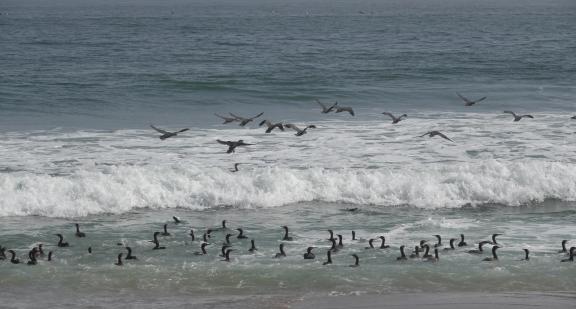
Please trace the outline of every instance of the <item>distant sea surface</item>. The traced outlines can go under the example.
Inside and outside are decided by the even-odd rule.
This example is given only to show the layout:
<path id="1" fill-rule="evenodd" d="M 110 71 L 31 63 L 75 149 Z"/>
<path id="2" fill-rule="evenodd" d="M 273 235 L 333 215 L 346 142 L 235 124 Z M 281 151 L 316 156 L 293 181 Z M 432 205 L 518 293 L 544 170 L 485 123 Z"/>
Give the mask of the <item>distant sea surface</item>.
<path id="1" fill-rule="evenodd" d="M 47 277 L 66 293 L 107 293 L 113 290 L 203 295 L 235 295 L 299 293 L 373 293 L 431 291 L 573 291 L 575 270 L 559 263 L 558 244 L 576 234 L 576 120 L 569 119 L 576 114 L 576 1 L 475 1 L 461 0 L 355 1 L 302 0 L 181 1 L 31 1 L 3 0 L 0 9 L 0 245 L 17 251 L 22 260 L 38 242 L 55 252 L 55 261 L 33 268 L 0 263 L 0 287 L 11 287 L 13 295 Z M 464 232 L 473 245 L 494 232 L 502 232 L 502 264 L 479 264 L 479 257 L 460 252 L 445 256 L 436 266 L 416 262 L 414 267 L 394 264 L 400 244 L 411 248 L 421 239 L 435 240 L 433 234 L 445 235 L 444 243 Z M 238 241 L 232 264 L 219 261 L 217 255 L 224 232 L 215 234 L 210 257 L 191 257 L 200 245 L 185 236 L 192 227 L 200 238 L 205 228 L 217 226 L 226 218 L 232 228 L 243 227 L 261 248 L 257 255 L 247 255 L 248 242 Z M 365 243 L 351 244 L 335 257 L 335 272 L 326 272 L 320 261 L 324 258 L 328 228 L 343 234 L 346 244 L 353 229 L 364 239 L 385 235 L 392 248 L 387 251 L 364 251 Z M 185 220 L 165 242 L 167 253 L 152 252 L 148 239 L 175 215 Z M 299 138 L 291 130 L 267 134 L 257 125 L 263 119 L 318 126 Z M 121 269 L 113 265 L 119 242 L 131 245 L 141 259 Z M 291 227 L 296 241 L 287 245 L 288 258 L 280 261 L 270 259 L 276 252 L 284 223 Z M 226 115 L 230 112 L 244 116 L 265 114 L 245 127 L 223 123 L 214 113 Z M 321 114 L 315 100 L 352 107 L 356 113 Z M 229 155 L 216 139 L 245 141 L 254 144 Z M 191 129 L 163 142 L 149 124 L 169 130 Z M 310 244 L 318 246 L 318 261 L 304 264 L 301 255 Z M 359 253 L 366 266 L 355 270 L 341 268 L 351 263 L 350 253 Z M 73 244 L 70 249 L 52 247 L 59 231 Z M 74 222 L 80 222 L 89 238 L 82 240 L 73 237 Z M 453 140 L 419 137 L 430 130 L 440 130 Z M 519 264 L 523 247 L 532 249 L 534 262 Z M 456 92 L 472 99 L 488 98 L 474 106 L 465 107 Z M 409 116 L 394 126 L 383 111 Z M 504 110 L 535 116 L 516 123 Z M 239 161 L 240 173 L 228 170 Z M 70 274 L 83 272 L 82 278 Z"/>

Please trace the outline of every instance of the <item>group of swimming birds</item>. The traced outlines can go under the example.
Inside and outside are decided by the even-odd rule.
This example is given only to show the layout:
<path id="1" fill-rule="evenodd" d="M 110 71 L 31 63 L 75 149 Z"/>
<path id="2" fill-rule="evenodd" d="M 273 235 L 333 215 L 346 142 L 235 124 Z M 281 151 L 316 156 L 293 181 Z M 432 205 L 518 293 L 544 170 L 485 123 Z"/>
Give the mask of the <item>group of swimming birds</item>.
<path id="1" fill-rule="evenodd" d="M 265 119 L 258 124 L 261 127 L 266 124 L 266 129 L 265 133 L 271 133 L 275 128 L 283 132 L 286 128 L 294 130 L 296 136 L 301 136 L 307 133 L 307 130 L 317 128 L 315 125 L 306 125 L 303 129 L 291 123 L 273 122 L 271 120 Z M 243 127 L 263 115 L 262 112 L 252 117 L 242 117 L 230 112 L 228 116 L 217 114 L 214 115 L 224 120 L 223 124 L 238 123 Z M 326 114 L 333 112 L 337 113 L 348 112 L 351 116 L 355 116 L 354 108 L 347 106 L 340 106 L 338 102 L 328 105 L 316 99 L 316 103 L 321 107 L 321 113 Z M 233 141 L 216 140 L 219 143 L 228 146 L 227 153 L 234 153 L 236 148 L 242 146 L 249 146 L 254 144 L 245 143 L 243 140 Z M 180 133 L 190 130 L 185 128 L 178 131 L 170 132 L 151 125 L 153 129 L 162 134 L 159 138 L 162 140 L 176 136 Z M 464 106 L 473 106 L 487 98 L 486 96 L 480 98 L 475 100 L 472 100 L 458 93 L 455 94 L 464 102 Z M 418 137 L 428 136 L 431 138 L 437 136 L 449 141 L 455 142 L 443 133 L 434 129 Z M 513 116 L 513 121 L 517 122 L 525 118 L 535 118 L 531 115 L 527 114 L 518 114 L 508 110 L 503 112 Z M 391 118 L 392 124 L 396 124 L 408 117 L 407 114 L 396 116 L 388 112 L 381 113 Z M 576 116 L 572 116 L 571 119 L 576 120 Z"/>
<path id="2" fill-rule="evenodd" d="M 230 252 L 246 250 L 249 255 L 258 251 L 254 238 L 250 239 L 250 247 L 246 249 L 239 249 L 249 239 L 242 228 L 235 228 L 237 234 L 232 233 L 233 229 L 228 228 L 227 221 L 223 220 L 220 227 L 206 229 L 201 238 L 197 239 L 192 228 L 187 236 L 193 242 L 200 242 L 200 251 L 194 252 L 194 256 L 208 255 L 207 247 L 216 241 L 213 231 L 220 233 L 224 236 L 219 255 L 226 262 L 230 262 Z M 448 247 L 443 244 L 441 235 L 431 235 L 436 238 L 434 244 L 427 239 L 420 240 L 414 247 L 414 251 L 407 255 L 404 244 L 399 247 L 400 256 L 396 257 L 396 261 L 419 260 L 427 262 L 438 262 L 440 258 L 439 254 L 440 250 L 447 253 L 468 248 L 464 234 L 460 234 L 459 238 L 450 238 Z M 483 246 L 492 245 L 491 251 L 492 257 L 485 257 L 482 261 L 493 262 L 500 260 L 496 251 L 503 245 L 497 242 L 497 237 L 503 234 L 496 233 L 491 235 L 491 239 L 478 242 L 477 249 L 465 250 L 468 254 L 480 255 L 484 253 Z M 326 248 L 326 259 L 323 265 L 333 264 L 332 256 L 344 248 L 343 238 L 341 234 L 334 235 L 334 230 L 327 230 L 329 237 L 325 240 L 330 242 L 331 246 Z M 37 244 L 29 251 L 27 265 L 38 265 L 38 258 L 45 258 L 46 263 L 53 260 L 53 252 L 49 251 L 46 257 L 43 248 L 43 244 Z M 285 247 L 288 242 L 294 241 L 294 237 L 290 235 L 288 226 L 283 226 L 283 236 L 279 245 L 279 252 L 272 257 L 279 259 L 287 256 Z M 123 266 L 125 261 L 138 259 L 133 253 L 132 248 L 119 241 L 118 245 L 124 247 L 126 254 L 120 252 L 116 257 L 114 265 Z M 378 236 L 367 240 L 368 245 L 364 250 L 390 249 L 391 245 L 387 245 L 385 236 Z M 149 250 L 160 250 L 167 248 L 161 245 L 159 237 L 168 237 L 172 235 L 168 231 L 168 224 L 164 224 L 162 232 L 158 231 L 153 233 L 153 240 L 149 241 L 155 245 Z M 576 254 L 576 245 L 567 249 L 568 240 L 562 240 L 560 253 L 569 256 L 560 262 L 573 262 Z M 0 261 L 8 259 L 6 253 L 11 255 L 9 261 L 13 264 L 24 264 L 17 256 L 16 252 L 0 246 Z M 316 254 L 312 251 L 318 247 L 309 246 L 303 254 L 303 259 L 308 260 L 316 259 Z M 69 243 L 65 242 L 62 234 L 54 234 L 58 237 L 57 248 L 64 248 L 70 247 Z M 350 241 L 352 244 L 366 242 L 366 240 L 358 238 L 355 231 L 351 231 L 351 237 Z M 76 231 L 74 235 L 78 238 L 85 238 L 86 234 L 80 231 L 80 224 L 75 224 Z M 358 253 L 351 254 L 355 263 L 348 266 L 355 267 L 360 266 L 360 259 Z M 524 253 L 521 261 L 530 261 L 530 250 L 523 249 Z M 178 218 L 173 216 L 174 224 L 184 223 Z M 92 247 L 87 247 L 87 253 L 92 254 Z M 237 240 L 236 244 L 231 241 L 233 237 Z M 379 246 L 374 243 L 379 240 Z"/>

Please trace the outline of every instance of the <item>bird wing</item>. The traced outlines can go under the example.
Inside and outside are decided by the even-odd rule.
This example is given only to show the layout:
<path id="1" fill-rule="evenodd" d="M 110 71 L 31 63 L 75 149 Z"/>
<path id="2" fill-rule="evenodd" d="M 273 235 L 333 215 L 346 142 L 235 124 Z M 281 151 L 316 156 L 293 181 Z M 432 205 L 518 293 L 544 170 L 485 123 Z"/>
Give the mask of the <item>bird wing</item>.
<path id="1" fill-rule="evenodd" d="M 398 119 L 407 118 L 407 114 L 404 114 L 399 117 L 398 118 Z"/>
<path id="2" fill-rule="evenodd" d="M 535 118 L 531 115 L 523 115 L 520 117 L 533 118 L 531 119 Z"/>
<path id="3" fill-rule="evenodd" d="M 260 122 L 259 126 L 261 126 L 265 124 L 269 127 L 272 125 L 270 121 L 268 120 L 264 120 Z"/>
<path id="4" fill-rule="evenodd" d="M 158 132 L 162 134 L 166 134 L 171 133 L 164 130 L 158 128 L 153 125 L 151 125 L 149 126 Z"/>
<path id="5" fill-rule="evenodd" d="M 482 101 L 486 99 L 488 97 L 485 96 L 475 101 L 477 103 Z"/>
<path id="6" fill-rule="evenodd" d="M 236 115 L 232 113 L 229 113 L 229 114 L 238 120 L 244 120 L 247 119 Z"/>
<path id="7" fill-rule="evenodd" d="M 224 120 L 227 120 L 232 118 L 222 116 L 218 114 L 214 113 L 214 115 Z"/>
<path id="8" fill-rule="evenodd" d="M 331 106 L 330 106 L 326 112 L 327 112 L 327 113 L 332 111 L 335 107 L 337 107 L 338 102 L 336 102 Z"/>
<path id="9" fill-rule="evenodd" d="M 316 126 L 314 125 L 308 125 L 307 128 L 316 128 Z"/>
<path id="10" fill-rule="evenodd" d="M 447 136 L 440 132 L 437 132 L 437 136 L 438 135 L 443 138 L 452 142 L 454 142 L 454 141 L 447 137 Z"/>
<path id="11" fill-rule="evenodd" d="M 428 132 L 424 134 L 418 137 L 423 137 L 427 135 L 431 134 L 431 132 Z"/>
<path id="12" fill-rule="evenodd" d="M 287 124 L 283 125 L 287 128 L 290 128 L 298 132 L 302 131 L 299 128 L 293 124 Z"/>
<path id="13" fill-rule="evenodd" d="M 263 115 L 263 112 L 262 112 L 257 115 L 253 117 L 247 119 L 254 119 L 259 117 Z"/>
<path id="14" fill-rule="evenodd" d="M 510 111 L 505 111 L 502 113 L 507 113 L 512 115 L 516 117 L 516 114 L 514 112 Z"/>
<path id="15" fill-rule="evenodd" d="M 218 143 L 230 146 L 232 142 L 228 141 L 224 141 L 217 139 L 217 141 Z"/>
<path id="16" fill-rule="evenodd" d="M 189 128 L 186 128 L 179 130 L 178 133 L 184 132 L 189 130 Z"/>
<path id="17" fill-rule="evenodd" d="M 383 112 L 382 114 L 389 116 L 392 120 L 395 120 L 395 117 L 393 116 L 394 115 L 388 112 Z"/>
<path id="18" fill-rule="evenodd" d="M 326 107 L 326 106 L 318 100 L 316 98 L 315 102 L 321 106 L 323 110 L 323 111 L 328 109 Z"/>
<path id="19" fill-rule="evenodd" d="M 472 103 L 472 101 L 471 101 L 465 97 L 458 93 L 456 93 L 458 97 L 464 101 L 464 102 L 468 103 Z"/>

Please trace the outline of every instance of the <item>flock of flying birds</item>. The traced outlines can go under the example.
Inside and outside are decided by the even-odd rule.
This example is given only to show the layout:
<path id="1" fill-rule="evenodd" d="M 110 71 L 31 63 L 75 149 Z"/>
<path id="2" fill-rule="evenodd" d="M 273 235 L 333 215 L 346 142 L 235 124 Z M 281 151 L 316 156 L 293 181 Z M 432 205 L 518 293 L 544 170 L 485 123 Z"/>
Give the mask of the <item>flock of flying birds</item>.
<path id="1" fill-rule="evenodd" d="M 396 257 L 396 261 L 419 260 L 427 262 L 436 262 L 440 260 L 439 249 L 446 253 L 465 250 L 464 252 L 475 255 L 481 255 L 485 253 L 483 249 L 484 245 L 492 245 L 491 251 L 492 257 L 486 257 L 481 261 L 494 262 L 499 260 L 497 250 L 502 247 L 496 238 L 502 234 L 491 234 L 491 239 L 480 241 L 477 245 L 477 249 L 466 250 L 467 245 L 464 234 L 460 234 L 460 238 L 451 238 L 447 247 L 442 242 L 442 235 L 433 235 L 437 241 L 433 243 L 426 239 L 420 240 L 414 247 L 414 251 L 409 254 L 405 252 L 406 245 L 399 246 L 400 256 Z M 237 234 L 232 233 L 233 229 L 227 228 L 227 221 L 223 219 L 221 227 L 207 228 L 201 238 L 197 239 L 194 233 L 194 229 L 190 229 L 188 236 L 192 243 L 200 242 L 200 250 L 191 254 L 195 256 L 208 255 L 206 247 L 217 241 L 214 232 L 224 235 L 223 242 L 219 251 L 222 261 L 230 262 L 230 254 L 234 251 L 244 251 L 249 254 L 253 254 L 258 250 L 254 239 L 247 236 L 242 228 L 235 228 Z M 341 234 L 334 235 L 334 230 L 327 230 L 329 238 L 325 239 L 332 244 L 326 251 L 326 260 L 323 265 L 333 264 L 332 256 L 344 248 L 343 238 Z M 49 263 L 53 260 L 53 251 L 49 251 L 46 256 L 42 244 L 37 244 L 29 251 L 27 265 L 37 265 L 40 258 Z M 270 257 L 278 259 L 288 256 L 285 249 L 286 244 L 294 240 L 294 237 L 290 235 L 288 226 L 282 226 L 284 234 L 279 245 L 279 252 Z M 133 253 L 132 248 L 119 241 L 117 244 L 126 250 L 126 255 L 119 253 L 114 264 L 122 267 L 126 261 L 139 259 Z M 388 249 L 392 247 L 386 243 L 385 235 L 368 239 L 365 250 Z M 172 237 L 168 229 L 168 224 L 164 224 L 162 232 L 157 231 L 153 233 L 153 238 L 150 242 L 155 244 L 150 250 L 164 250 L 166 246 L 161 246 L 159 237 Z M 576 246 L 567 249 L 568 240 L 562 240 L 560 253 L 569 256 L 560 262 L 573 262 L 576 254 Z M 0 261 L 7 260 L 6 252 L 11 255 L 9 261 L 13 264 L 24 264 L 17 256 L 16 252 L 0 246 Z M 359 244 L 367 240 L 358 238 L 355 231 L 351 231 L 351 237 L 347 246 L 353 246 L 358 247 Z M 314 252 L 315 246 L 309 246 L 302 255 L 304 260 L 313 260 L 317 257 Z M 65 242 L 62 234 L 55 234 L 58 238 L 57 248 L 70 248 L 70 243 Z M 75 238 L 86 238 L 86 233 L 80 231 L 79 224 L 75 224 L 76 229 Z M 348 265 L 357 268 L 360 264 L 359 255 L 355 253 L 350 255 L 354 258 L 354 264 Z M 523 249 L 524 253 L 521 261 L 530 261 L 530 250 Z M 247 250 L 239 248 L 250 239 L 250 246 Z M 173 224 L 179 224 L 184 223 L 177 217 L 173 217 Z M 93 254 L 92 247 L 88 247 L 86 252 Z M 380 241 L 380 246 L 376 245 L 375 241 Z M 358 209 L 347 209 L 347 211 L 355 211 Z M 233 244 L 232 237 L 236 239 Z"/>
<path id="2" fill-rule="evenodd" d="M 316 128 L 316 125 L 306 125 L 303 129 L 291 123 L 285 124 L 281 122 L 275 122 L 265 119 L 258 124 L 261 127 L 266 124 L 266 133 L 270 133 L 275 129 L 283 131 L 287 128 L 296 131 L 295 136 L 301 136 L 307 133 L 307 130 Z M 232 113 L 227 116 L 216 114 L 214 115 L 224 120 L 223 124 L 229 124 L 238 122 L 240 126 L 244 126 L 263 115 L 262 112 L 252 117 L 242 117 Z M 316 103 L 322 108 L 321 113 L 326 114 L 333 112 L 338 113 L 346 112 L 355 117 L 355 111 L 350 106 L 341 106 L 336 102 L 329 106 L 316 99 Z M 231 141 L 217 140 L 218 143 L 228 146 L 227 153 L 234 153 L 236 148 L 242 146 L 249 146 L 254 144 L 245 143 L 243 140 Z M 161 134 L 160 139 L 163 140 L 177 135 L 182 132 L 188 131 L 189 127 L 175 132 L 170 132 L 151 125 L 152 128 Z M 470 107 L 488 98 L 485 96 L 475 100 L 471 100 L 458 93 L 457 96 L 464 101 L 464 105 Z M 419 137 L 429 136 L 431 138 L 437 136 L 449 141 L 455 142 L 443 133 L 435 130 L 427 132 Z M 381 113 L 391 118 L 392 124 L 396 124 L 408 117 L 407 114 L 396 116 L 388 112 Z M 515 123 L 525 118 L 535 118 L 528 114 L 520 115 L 508 110 L 503 112 L 513 116 Z M 576 120 L 576 115 L 570 118 Z"/>

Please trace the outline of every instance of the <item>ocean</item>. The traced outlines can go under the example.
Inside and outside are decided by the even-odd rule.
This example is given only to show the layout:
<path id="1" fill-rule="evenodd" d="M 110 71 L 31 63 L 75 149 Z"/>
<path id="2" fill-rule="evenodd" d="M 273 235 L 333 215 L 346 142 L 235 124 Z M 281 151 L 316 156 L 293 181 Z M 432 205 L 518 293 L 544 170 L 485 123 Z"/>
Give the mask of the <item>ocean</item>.
<path id="1" fill-rule="evenodd" d="M 0 10 L 0 246 L 14 250 L 21 261 L 28 261 L 28 252 L 42 242 L 45 252 L 53 251 L 53 262 L 41 257 L 36 267 L 0 261 L 0 298 L 14 308 L 69 305 L 124 308 L 145 299 L 139 306 L 176 307 L 286 308 L 297 298 L 425 293 L 567 293 L 573 298 L 576 270 L 573 263 L 562 263 L 561 240 L 576 246 L 576 120 L 571 119 L 576 113 L 576 3 L 572 1 L 370 0 L 265 0 L 74 1 L 4 0 Z M 395 261 L 403 244 L 408 254 L 421 239 L 436 243 L 435 233 L 443 236 L 439 262 Z M 482 256 L 465 253 L 494 233 L 500 233 L 499 262 L 481 262 L 490 255 L 490 244 Z M 289 129 L 268 134 L 258 124 L 263 120 L 316 126 L 300 137 Z M 249 240 L 232 239 L 231 263 L 218 256 L 225 235 L 243 227 Z M 343 236 L 345 247 L 333 255 L 333 265 L 322 265 L 330 245 L 328 228 Z M 230 230 L 214 230 L 206 256 L 194 256 L 205 230 L 218 227 L 226 219 Z M 247 117 L 265 113 L 247 125 L 225 124 L 216 116 L 231 113 Z M 353 107 L 355 116 L 345 112 L 323 114 L 315 100 Z M 159 240 L 166 250 L 153 250 L 152 235 L 166 224 L 172 235 Z M 253 145 L 238 148 L 231 154 L 215 140 L 242 140 Z M 139 259 L 115 266 L 116 256 L 130 246 Z M 469 247 L 443 251 L 451 238 L 458 238 L 464 233 Z M 366 249 L 369 239 L 385 236 L 389 249 Z M 191 129 L 163 141 L 150 124 L 169 131 Z M 308 246 L 315 246 L 316 260 L 304 260 L 302 256 Z M 454 141 L 421 136 L 436 129 Z M 471 99 L 488 98 L 467 108 L 457 92 Z M 409 115 L 396 125 L 383 112 Z M 287 258 L 273 259 L 280 243 L 285 243 Z M 283 225 L 288 225 L 294 240 L 282 242 Z M 505 110 L 534 116 L 517 122 Z M 87 238 L 74 238 L 74 223 L 79 223 Z M 56 233 L 62 233 L 70 248 L 58 248 Z M 358 254 L 361 267 L 351 268 L 351 254 Z M 258 252 L 249 254 L 250 238 L 255 240 Z M 531 251 L 530 262 L 522 261 L 525 247 Z M 183 223 L 175 224 L 171 216 L 178 216 Z M 360 240 L 350 240 L 353 229 Z M 239 172 L 229 171 L 239 162 Z M 194 229 L 195 241 L 187 234 Z"/>

